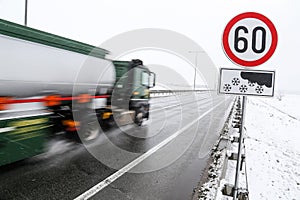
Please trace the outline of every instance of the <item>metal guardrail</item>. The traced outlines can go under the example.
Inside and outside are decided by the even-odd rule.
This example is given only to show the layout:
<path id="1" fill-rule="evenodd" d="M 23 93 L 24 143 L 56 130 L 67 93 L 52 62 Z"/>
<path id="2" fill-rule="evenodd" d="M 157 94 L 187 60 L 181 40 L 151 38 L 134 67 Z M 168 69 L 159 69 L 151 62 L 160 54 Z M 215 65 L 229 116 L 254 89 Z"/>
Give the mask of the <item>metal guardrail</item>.
<path id="1" fill-rule="evenodd" d="M 207 92 L 212 90 L 203 89 L 199 89 L 197 90 L 150 90 L 150 95 L 153 97 L 164 96 L 168 96 L 181 94 L 190 93 L 188 92 L 193 93 Z"/>
<path id="2" fill-rule="evenodd" d="M 206 89 L 200 89 L 198 90 L 150 90 L 150 93 L 174 93 L 189 92 L 199 92 L 210 91 Z"/>

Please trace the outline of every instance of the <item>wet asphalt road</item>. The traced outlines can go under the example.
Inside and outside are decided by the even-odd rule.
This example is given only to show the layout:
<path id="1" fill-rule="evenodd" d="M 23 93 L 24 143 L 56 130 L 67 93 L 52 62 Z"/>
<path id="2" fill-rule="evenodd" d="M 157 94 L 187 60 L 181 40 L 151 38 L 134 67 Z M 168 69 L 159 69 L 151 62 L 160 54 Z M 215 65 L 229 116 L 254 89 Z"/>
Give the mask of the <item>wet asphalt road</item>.
<path id="1" fill-rule="evenodd" d="M 161 143 L 179 131 L 184 130 L 168 143 L 157 150 L 147 158 L 93 196 L 91 199 L 156 199 L 191 199 L 193 191 L 201 177 L 203 171 L 206 166 L 210 148 L 215 142 L 227 116 L 232 100 L 221 97 L 214 97 L 215 101 L 212 104 L 211 97 L 207 92 L 194 95 L 182 95 L 174 97 L 161 97 L 152 99 L 150 119 L 140 127 L 129 125 L 119 128 L 114 128 L 101 135 L 94 144 L 82 145 L 65 140 L 54 140 L 49 143 L 49 150 L 45 154 L 9 165 L 0 167 L 0 199 L 73 199 L 103 180 L 116 172 L 121 168 L 141 156 L 146 152 L 154 149 Z M 206 113 L 209 109 L 214 108 L 212 112 Z"/>

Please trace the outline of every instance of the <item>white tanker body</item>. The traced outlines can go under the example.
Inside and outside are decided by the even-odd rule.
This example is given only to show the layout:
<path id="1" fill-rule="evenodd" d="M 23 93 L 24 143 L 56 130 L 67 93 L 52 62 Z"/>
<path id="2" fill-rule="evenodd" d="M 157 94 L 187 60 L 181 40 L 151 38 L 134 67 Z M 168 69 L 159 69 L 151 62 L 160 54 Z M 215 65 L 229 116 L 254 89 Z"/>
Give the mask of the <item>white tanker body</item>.
<path id="1" fill-rule="evenodd" d="M 115 70 L 111 62 L 103 58 L 108 51 L 83 44 L 64 38 L 56 36 L 29 28 L 25 29 L 21 26 L 17 26 L 4 21 L 0 21 L 0 57 L 1 61 L 0 86 L 0 96 L 5 96 L 20 97 L 38 95 L 47 92 L 52 92 L 63 96 L 74 95 L 85 93 L 96 86 L 105 88 L 112 87 L 115 81 Z M 79 85 L 74 92 L 78 94 L 73 94 L 73 88 L 74 84 Z"/>

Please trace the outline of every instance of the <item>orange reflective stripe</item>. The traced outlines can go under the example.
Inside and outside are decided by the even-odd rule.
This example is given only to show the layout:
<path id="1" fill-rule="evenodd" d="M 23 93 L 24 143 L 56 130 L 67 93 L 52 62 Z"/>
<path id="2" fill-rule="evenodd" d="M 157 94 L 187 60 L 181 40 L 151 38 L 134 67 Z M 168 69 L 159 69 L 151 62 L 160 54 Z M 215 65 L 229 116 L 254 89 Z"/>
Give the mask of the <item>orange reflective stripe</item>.
<path id="1" fill-rule="evenodd" d="M 64 126 L 72 127 L 76 127 L 80 126 L 80 122 L 79 121 L 69 120 L 63 120 L 63 122 L 62 122 Z"/>
<path id="2" fill-rule="evenodd" d="M 49 107 L 56 106 L 61 104 L 60 98 L 61 97 L 57 95 L 53 95 L 51 96 L 47 96 L 45 99 L 45 105 Z"/>
<path id="3" fill-rule="evenodd" d="M 86 103 L 90 102 L 91 97 L 92 99 L 91 95 L 87 94 L 83 94 L 79 95 L 79 97 L 78 102 L 81 103 Z"/>
<path id="4" fill-rule="evenodd" d="M 8 105 L 10 98 L 8 97 L 0 97 L 0 110 L 4 110 L 8 109 Z"/>

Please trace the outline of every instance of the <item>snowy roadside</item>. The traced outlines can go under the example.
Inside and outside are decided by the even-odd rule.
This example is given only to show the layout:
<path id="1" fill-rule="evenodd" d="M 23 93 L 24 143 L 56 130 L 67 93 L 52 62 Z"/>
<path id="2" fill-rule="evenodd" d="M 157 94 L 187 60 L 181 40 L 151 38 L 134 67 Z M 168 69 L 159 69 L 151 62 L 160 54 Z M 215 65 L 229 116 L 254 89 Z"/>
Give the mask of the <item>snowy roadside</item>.
<path id="1" fill-rule="evenodd" d="M 246 111 L 246 128 L 247 130 L 245 142 L 246 148 L 246 158 L 248 174 L 249 192 L 249 198 L 255 200 L 266 199 L 271 200 L 282 199 L 293 200 L 300 199 L 300 133 L 300 122 L 298 119 L 300 116 L 300 95 L 288 95 L 282 97 L 281 101 L 276 98 L 269 99 L 265 98 L 249 98 Z"/>
<path id="2" fill-rule="evenodd" d="M 300 136 L 299 132 L 300 128 L 300 105 L 297 104 L 300 102 L 300 95 L 287 95 L 280 98 L 261 98 L 249 97 L 247 103 L 245 125 L 245 134 L 244 141 L 245 147 L 242 152 L 245 156 L 245 161 L 243 165 L 239 181 L 239 188 L 246 192 L 249 191 L 248 198 L 251 200 L 275 200 L 280 199 L 293 200 L 300 199 Z M 220 136 L 220 142 L 224 136 L 229 138 L 226 148 L 223 149 L 216 146 L 213 150 L 212 156 L 213 162 L 209 169 L 209 174 L 207 182 L 202 185 L 199 190 L 201 192 L 197 199 L 204 199 L 230 200 L 233 198 L 222 194 L 222 190 L 230 194 L 234 182 L 235 174 L 236 160 L 230 158 L 233 154 L 230 153 L 237 153 L 237 147 L 238 143 L 234 141 L 234 137 L 238 137 L 238 128 L 235 128 L 234 116 L 229 120 L 224 133 Z M 229 190 L 224 190 L 224 185 L 228 185 Z M 239 111 L 234 110 L 233 115 Z"/>

